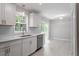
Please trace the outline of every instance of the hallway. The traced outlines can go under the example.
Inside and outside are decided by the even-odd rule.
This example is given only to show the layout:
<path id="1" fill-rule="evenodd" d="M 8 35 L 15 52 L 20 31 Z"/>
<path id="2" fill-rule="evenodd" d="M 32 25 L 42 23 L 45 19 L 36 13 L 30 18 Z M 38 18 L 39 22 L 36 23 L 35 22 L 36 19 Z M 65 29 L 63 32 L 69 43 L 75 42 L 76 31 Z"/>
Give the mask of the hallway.
<path id="1" fill-rule="evenodd" d="M 72 56 L 72 51 L 71 42 L 70 41 L 60 40 L 52 40 L 48 42 L 47 42 L 44 47 L 44 48 L 41 49 L 31 56 Z"/>

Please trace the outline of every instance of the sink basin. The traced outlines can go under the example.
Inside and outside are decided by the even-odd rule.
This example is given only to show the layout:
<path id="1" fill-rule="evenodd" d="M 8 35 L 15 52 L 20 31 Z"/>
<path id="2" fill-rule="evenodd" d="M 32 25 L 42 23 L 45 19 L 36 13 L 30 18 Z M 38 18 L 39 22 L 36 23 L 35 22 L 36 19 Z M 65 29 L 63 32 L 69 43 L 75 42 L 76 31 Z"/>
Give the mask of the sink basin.
<path id="1" fill-rule="evenodd" d="M 27 37 L 32 35 L 22 35 L 24 36 L 20 36 L 23 37 Z"/>

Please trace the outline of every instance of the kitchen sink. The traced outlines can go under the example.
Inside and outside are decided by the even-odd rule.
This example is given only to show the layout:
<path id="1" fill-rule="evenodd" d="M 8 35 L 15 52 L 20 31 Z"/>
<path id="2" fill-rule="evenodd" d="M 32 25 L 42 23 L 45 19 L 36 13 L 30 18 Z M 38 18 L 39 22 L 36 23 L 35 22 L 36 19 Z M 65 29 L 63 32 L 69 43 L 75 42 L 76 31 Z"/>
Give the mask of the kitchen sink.
<path id="1" fill-rule="evenodd" d="M 27 37 L 32 35 L 22 35 L 24 36 L 20 36 L 23 37 Z"/>

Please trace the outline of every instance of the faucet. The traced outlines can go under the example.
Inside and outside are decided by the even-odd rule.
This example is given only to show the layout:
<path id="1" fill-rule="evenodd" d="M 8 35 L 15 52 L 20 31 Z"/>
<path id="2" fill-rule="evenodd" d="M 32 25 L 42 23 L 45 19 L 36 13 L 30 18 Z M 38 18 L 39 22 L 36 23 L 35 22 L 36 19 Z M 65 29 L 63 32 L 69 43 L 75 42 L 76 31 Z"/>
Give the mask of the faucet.
<path id="1" fill-rule="evenodd" d="M 22 35 L 24 35 L 24 31 L 23 30 Z"/>
<path id="2" fill-rule="evenodd" d="M 24 27 L 23 28 L 22 34 L 24 35 L 25 31 L 26 31 Z"/>

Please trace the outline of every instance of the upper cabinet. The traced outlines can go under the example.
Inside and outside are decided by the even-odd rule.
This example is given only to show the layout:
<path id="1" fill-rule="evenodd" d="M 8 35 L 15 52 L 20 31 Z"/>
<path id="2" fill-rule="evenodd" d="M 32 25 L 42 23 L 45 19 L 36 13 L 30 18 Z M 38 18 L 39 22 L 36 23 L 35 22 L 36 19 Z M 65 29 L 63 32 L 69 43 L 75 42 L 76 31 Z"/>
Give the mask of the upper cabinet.
<path id="1" fill-rule="evenodd" d="M 29 15 L 29 27 L 38 27 L 40 22 L 39 19 L 40 21 L 40 16 L 38 14 L 32 13 L 30 14 Z"/>
<path id="2" fill-rule="evenodd" d="M 6 3 L 2 3 L 4 4 L 0 4 L 0 25 L 15 25 L 16 23 L 16 5 L 14 4 Z"/>
<path id="3" fill-rule="evenodd" d="M 0 24 L 3 24 L 1 23 L 2 17 L 2 4 L 0 4 Z"/>

